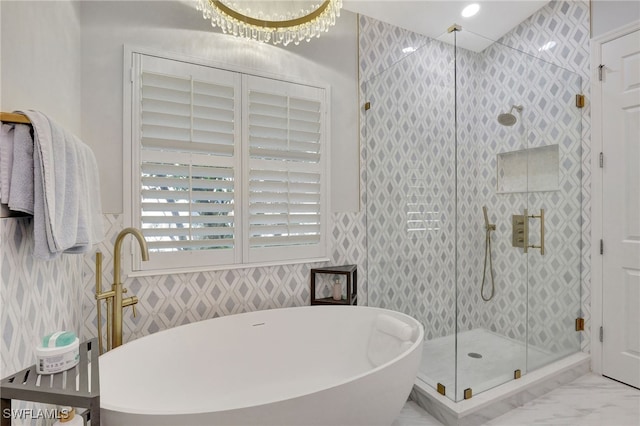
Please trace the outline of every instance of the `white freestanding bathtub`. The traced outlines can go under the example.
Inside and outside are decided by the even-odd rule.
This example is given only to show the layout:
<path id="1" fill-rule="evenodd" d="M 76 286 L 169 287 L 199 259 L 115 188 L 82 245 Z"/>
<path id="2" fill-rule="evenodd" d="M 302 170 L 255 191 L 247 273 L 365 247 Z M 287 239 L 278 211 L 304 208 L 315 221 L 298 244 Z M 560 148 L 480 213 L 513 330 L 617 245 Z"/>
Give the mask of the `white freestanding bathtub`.
<path id="1" fill-rule="evenodd" d="M 416 320 L 401 313 L 377 308 L 349 306 L 310 306 L 252 312 L 208 320 L 169 329 L 131 342 L 100 356 L 101 420 L 105 426 L 171 425 L 176 426 L 203 425 L 390 425 L 400 412 L 413 386 L 421 356 L 424 331 Z"/>

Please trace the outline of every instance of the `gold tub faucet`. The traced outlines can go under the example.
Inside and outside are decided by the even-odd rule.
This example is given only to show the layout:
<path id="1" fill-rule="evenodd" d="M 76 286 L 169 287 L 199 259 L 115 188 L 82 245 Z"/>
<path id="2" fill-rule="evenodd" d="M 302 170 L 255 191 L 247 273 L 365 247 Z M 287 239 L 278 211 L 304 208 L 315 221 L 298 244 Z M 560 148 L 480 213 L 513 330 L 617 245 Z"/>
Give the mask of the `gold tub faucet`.
<path id="1" fill-rule="evenodd" d="M 122 230 L 118 235 L 115 241 L 114 248 L 114 265 L 113 282 L 111 290 L 106 292 L 102 292 L 101 285 L 101 271 L 102 257 L 101 253 L 96 253 L 96 298 L 98 305 L 98 329 L 100 352 L 103 354 L 101 324 L 101 300 L 106 300 L 107 306 L 107 350 L 117 347 L 122 345 L 123 330 L 123 308 L 127 306 L 132 306 L 133 312 L 135 317 L 135 306 L 138 302 L 138 298 L 134 296 L 123 298 L 123 294 L 127 292 L 127 289 L 123 287 L 120 273 L 122 241 L 126 235 L 131 234 L 138 242 L 140 246 L 142 260 L 147 261 L 149 257 L 147 244 L 141 231 L 135 228 L 130 227 Z"/>

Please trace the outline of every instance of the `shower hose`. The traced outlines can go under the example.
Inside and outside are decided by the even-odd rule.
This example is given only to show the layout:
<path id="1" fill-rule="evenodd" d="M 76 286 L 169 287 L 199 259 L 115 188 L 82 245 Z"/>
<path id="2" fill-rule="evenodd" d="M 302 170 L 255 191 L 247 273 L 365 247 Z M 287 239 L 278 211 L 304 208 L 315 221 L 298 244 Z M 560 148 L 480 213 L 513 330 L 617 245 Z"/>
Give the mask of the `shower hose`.
<path id="1" fill-rule="evenodd" d="M 495 290 L 494 278 L 493 271 L 491 249 L 491 234 L 492 228 L 488 225 L 486 231 L 485 249 L 485 253 L 483 273 L 483 278 L 481 288 L 481 296 L 484 301 L 489 301 L 493 298 Z M 486 280 L 487 258 L 489 259 L 489 266 L 491 281 L 491 292 L 489 297 L 485 299 L 484 293 L 484 289 Z"/>

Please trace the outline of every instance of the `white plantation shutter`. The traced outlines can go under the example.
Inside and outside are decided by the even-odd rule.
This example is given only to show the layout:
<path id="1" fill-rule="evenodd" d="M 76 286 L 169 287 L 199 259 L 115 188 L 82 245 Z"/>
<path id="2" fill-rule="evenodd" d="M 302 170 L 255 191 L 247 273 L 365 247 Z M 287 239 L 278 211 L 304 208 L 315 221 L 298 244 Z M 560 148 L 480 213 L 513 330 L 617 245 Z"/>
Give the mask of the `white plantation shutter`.
<path id="1" fill-rule="evenodd" d="M 134 269 L 153 271 L 229 266 L 241 264 L 272 263 L 313 260 L 326 257 L 326 204 L 325 89 L 246 75 L 195 64 L 140 54 L 133 54 L 132 119 L 132 183 L 131 224 L 142 229 L 150 250 L 150 261 L 134 264 Z"/>
<path id="2" fill-rule="evenodd" d="M 248 166 L 244 173 L 247 184 L 248 224 L 248 246 L 245 250 L 251 260 L 256 262 L 280 259 L 312 258 L 324 255 L 325 227 L 326 216 L 325 203 L 324 104 L 324 89 L 255 77 L 245 77 L 245 118 L 243 139 L 248 152 Z"/>
<path id="3" fill-rule="evenodd" d="M 154 252 L 222 248 L 230 249 L 234 247 L 234 195 L 233 168 L 193 165 L 193 156 L 175 155 L 170 160 L 164 155 L 144 152 L 141 167 L 141 225 L 150 250 Z"/>
<path id="4" fill-rule="evenodd" d="M 136 175 L 140 177 L 139 198 L 139 225 L 148 243 L 152 263 L 141 265 L 152 269 L 236 263 L 239 259 L 238 207 L 237 175 L 239 167 L 239 152 L 240 78 L 234 73 L 201 66 L 147 56 L 140 57 L 138 85 L 133 88 L 139 97 L 133 101 L 138 107 L 139 169 Z"/>

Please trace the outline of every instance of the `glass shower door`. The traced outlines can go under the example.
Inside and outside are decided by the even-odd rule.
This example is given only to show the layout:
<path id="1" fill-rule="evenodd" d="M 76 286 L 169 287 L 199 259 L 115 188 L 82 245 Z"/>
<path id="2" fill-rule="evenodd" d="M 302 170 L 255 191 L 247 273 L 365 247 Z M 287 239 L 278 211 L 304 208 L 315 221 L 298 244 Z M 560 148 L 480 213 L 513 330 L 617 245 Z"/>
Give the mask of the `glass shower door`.
<path id="1" fill-rule="evenodd" d="M 453 175 L 455 164 L 453 46 L 434 41 L 414 48 L 413 53 L 399 54 L 401 59 L 364 82 L 365 100 L 371 106 L 365 113 L 365 152 L 367 239 L 367 279 L 369 304 L 406 313 L 420 321 L 425 329 L 425 340 L 439 342 L 434 352 L 424 351 L 418 378 L 435 389 L 439 383 L 446 385 L 448 394 L 453 392 L 455 381 L 455 234 L 455 189 Z"/>
<path id="2" fill-rule="evenodd" d="M 581 80 L 576 74 L 494 41 L 480 53 L 456 47 L 456 37 L 480 37 L 464 31 L 450 33 L 397 55 L 397 60 L 375 72 L 363 84 L 364 100 L 369 106 L 364 115 L 364 159 L 367 248 L 367 284 L 369 305 L 405 312 L 421 322 L 426 332 L 418 380 L 457 402 L 519 377 L 550 362 L 580 350 L 580 335 L 573 324 L 580 313 L 582 221 L 581 188 L 581 110 L 575 107 L 575 95 L 581 91 Z"/>
<path id="3" fill-rule="evenodd" d="M 456 140 L 456 166 L 457 185 L 456 196 L 457 228 L 456 248 L 457 300 L 457 358 L 456 401 L 470 398 L 482 392 L 512 380 L 518 373 L 526 370 L 527 348 L 527 255 L 521 247 L 525 236 L 517 231 L 524 226 L 523 210 L 527 208 L 527 164 L 529 124 L 524 118 L 525 100 L 522 95 L 523 69 L 528 69 L 527 58 L 497 43 L 491 43 L 482 53 L 456 47 L 456 107 L 457 113 Z M 454 36 L 470 38 L 480 37 L 463 29 Z"/>
<path id="4" fill-rule="evenodd" d="M 457 165 L 457 368 L 456 399 L 460 400 L 519 377 L 548 363 L 580 350 L 580 334 L 575 331 L 575 320 L 580 314 L 582 217 L 581 194 L 581 110 L 576 107 L 576 94 L 581 93 L 581 80 L 576 74 L 535 57 L 495 42 L 479 54 L 460 49 L 456 51 Z"/>
<path id="5" fill-rule="evenodd" d="M 529 92 L 532 108 L 525 115 L 532 128 L 529 137 L 529 244 L 535 247 L 529 249 L 528 262 L 528 310 L 527 371 L 531 371 L 580 350 L 580 334 L 576 329 L 576 319 L 581 317 L 582 213 L 582 149 L 581 145 L 582 129 L 582 110 L 576 106 L 576 95 L 582 92 L 580 76 L 570 71 L 535 58 L 530 58 L 531 79 Z"/>

